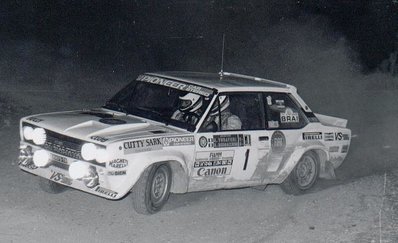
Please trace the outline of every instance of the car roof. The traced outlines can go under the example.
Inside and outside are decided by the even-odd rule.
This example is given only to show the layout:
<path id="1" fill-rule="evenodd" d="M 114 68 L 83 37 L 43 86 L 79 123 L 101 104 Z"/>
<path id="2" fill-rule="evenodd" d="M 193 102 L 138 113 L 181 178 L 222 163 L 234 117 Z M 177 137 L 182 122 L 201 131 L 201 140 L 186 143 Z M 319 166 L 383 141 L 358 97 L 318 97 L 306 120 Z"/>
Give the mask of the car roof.
<path id="1" fill-rule="evenodd" d="M 158 77 L 175 80 L 186 82 L 218 90 L 219 91 L 225 91 L 237 89 L 246 89 L 271 88 L 284 89 L 289 90 L 295 87 L 284 83 L 261 78 L 227 72 L 223 72 L 221 77 L 220 73 L 187 72 L 183 71 L 169 71 L 171 72 L 166 72 L 146 73 L 146 75 L 156 76 Z"/>

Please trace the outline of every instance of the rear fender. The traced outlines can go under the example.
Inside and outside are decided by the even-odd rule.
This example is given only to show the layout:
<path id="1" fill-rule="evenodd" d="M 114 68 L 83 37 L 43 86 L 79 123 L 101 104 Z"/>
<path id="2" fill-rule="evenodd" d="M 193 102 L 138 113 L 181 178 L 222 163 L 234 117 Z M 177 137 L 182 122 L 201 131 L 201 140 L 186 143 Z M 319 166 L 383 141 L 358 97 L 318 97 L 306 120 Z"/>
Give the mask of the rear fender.
<path id="1" fill-rule="evenodd" d="M 304 147 L 297 147 L 293 153 L 290 156 L 282 169 L 281 169 L 279 177 L 274 181 L 277 183 L 282 183 L 290 174 L 297 164 L 298 162 L 305 153 L 309 151 L 313 151 L 317 156 L 318 160 L 320 164 L 320 172 L 321 176 L 325 171 L 326 163 L 329 159 L 329 153 L 326 147 L 318 144 L 314 144 Z"/>

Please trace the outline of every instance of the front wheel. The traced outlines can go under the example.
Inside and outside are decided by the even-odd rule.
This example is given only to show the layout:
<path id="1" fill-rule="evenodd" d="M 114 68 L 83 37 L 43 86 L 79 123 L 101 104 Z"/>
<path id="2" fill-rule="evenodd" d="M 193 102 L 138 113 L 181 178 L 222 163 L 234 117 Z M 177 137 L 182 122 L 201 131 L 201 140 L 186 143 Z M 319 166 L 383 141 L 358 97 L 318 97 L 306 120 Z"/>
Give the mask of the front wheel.
<path id="1" fill-rule="evenodd" d="M 315 153 L 310 151 L 305 153 L 301 158 L 295 167 L 290 174 L 281 185 L 281 187 L 285 193 L 290 194 L 297 195 L 302 194 L 306 192 L 313 186 L 317 179 L 319 175 L 319 163 L 317 155 Z"/>
<path id="2" fill-rule="evenodd" d="M 52 181 L 42 177 L 39 177 L 39 185 L 42 190 L 48 193 L 55 194 L 61 193 L 67 189 L 67 187 L 58 183 Z"/>
<path id="3" fill-rule="evenodd" d="M 159 165 L 153 165 L 149 168 L 144 171 L 140 178 L 134 186 L 132 190 L 132 199 L 134 208 L 137 213 L 144 214 L 152 214 L 159 211 L 164 205 L 167 201 L 170 193 L 171 181 L 171 170 L 168 164 L 161 164 Z"/>

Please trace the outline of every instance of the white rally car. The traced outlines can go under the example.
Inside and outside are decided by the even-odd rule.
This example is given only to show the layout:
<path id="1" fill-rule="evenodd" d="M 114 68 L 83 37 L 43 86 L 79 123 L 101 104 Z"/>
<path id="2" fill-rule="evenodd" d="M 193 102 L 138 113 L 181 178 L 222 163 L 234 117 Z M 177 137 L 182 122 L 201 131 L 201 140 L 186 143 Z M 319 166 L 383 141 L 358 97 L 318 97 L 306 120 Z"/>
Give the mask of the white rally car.
<path id="1" fill-rule="evenodd" d="M 318 177 L 330 177 L 345 159 L 350 145 L 351 131 L 346 128 L 347 120 L 313 113 L 300 97 L 294 86 L 260 78 L 230 73 L 213 74 L 186 72 L 144 73 L 120 91 L 101 108 L 96 109 L 42 114 L 25 117 L 20 120 L 20 147 L 19 166 L 23 170 L 39 176 L 39 186 L 49 193 L 57 193 L 68 187 L 74 188 L 112 200 L 119 199 L 130 193 L 135 211 L 145 214 L 157 212 L 166 202 L 170 193 L 181 193 L 228 188 L 264 186 L 268 184 L 280 184 L 285 192 L 292 194 L 304 193 L 313 186 Z"/>

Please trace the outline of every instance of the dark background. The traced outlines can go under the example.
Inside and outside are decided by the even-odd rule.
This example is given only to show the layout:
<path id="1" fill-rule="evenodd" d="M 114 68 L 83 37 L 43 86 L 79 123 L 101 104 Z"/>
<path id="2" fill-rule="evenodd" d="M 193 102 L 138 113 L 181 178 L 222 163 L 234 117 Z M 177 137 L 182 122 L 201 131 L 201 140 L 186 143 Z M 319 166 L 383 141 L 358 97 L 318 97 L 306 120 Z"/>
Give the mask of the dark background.
<path id="1" fill-rule="evenodd" d="M 398 146 L 398 67 L 397 62 L 398 0 L 262 0 L 166 0 L 108 1 L 94 0 L 29 0 L 0 0 L 0 188 L 0 242 L 7 242 L 82 242 L 361 242 L 398 242 L 397 230 Z M 297 87 L 301 96 L 314 112 L 347 119 L 352 133 L 351 145 L 346 159 L 336 171 L 336 180 L 319 180 L 312 193 L 297 197 L 286 195 L 277 187 L 271 185 L 264 191 L 246 189 L 191 193 L 183 195 L 172 195 L 162 211 L 150 217 L 134 214 L 129 197 L 119 201 L 106 200 L 75 190 L 69 190 L 62 194 L 50 195 L 39 190 L 37 178 L 20 171 L 18 167 L 20 118 L 31 114 L 99 107 L 115 92 L 142 72 L 167 70 L 220 71 L 222 42 L 225 33 L 225 71 L 257 76 L 293 84 Z"/>
<path id="2" fill-rule="evenodd" d="M 352 0 L 318 1 L 259 0 L 239 1 L 174 0 L 166 1 L 106 1 L 76 0 L 51 1 L 34 0 L 30 1 L 0 1 L 0 114 L 4 118 L 0 126 L 7 127 L 18 124 L 18 120 L 25 115 L 55 111 L 99 107 L 119 89 L 143 72 L 177 70 L 219 72 L 221 67 L 222 37 L 225 33 L 224 71 L 252 75 L 293 84 L 298 88 L 300 94 L 314 112 L 347 119 L 354 138 L 346 161 L 337 172 L 337 183 L 344 183 L 350 179 L 383 172 L 388 168 L 396 168 L 398 125 L 394 122 L 398 116 L 397 81 L 398 29 L 398 2 L 389 0 L 367 1 Z"/>
<path id="3" fill-rule="evenodd" d="M 36 0 L 28 1 L 4 1 L 0 2 L 1 39 L 15 41 L 28 40 L 45 45 L 51 55 L 93 65 L 97 68 L 107 68 L 118 72 L 162 70 L 172 70 L 219 71 L 221 60 L 222 34 L 226 34 L 225 61 L 225 70 L 230 71 L 244 71 L 248 69 L 238 67 L 245 63 L 251 63 L 249 70 L 251 74 L 265 75 L 266 71 L 259 65 L 253 65 L 252 59 L 258 55 L 258 49 L 264 39 L 270 38 L 272 28 L 290 21 L 304 26 L 310 22 L 318 24 L 318 35 L 325 36 L 329 40 L 336 40 L 342 37 L 346 40 L 346 44 L 352 51 L 349 58 L 360 66 L 361 73 L 374 73 L 397 47 L 398 19 L 398 2 L 393 0 L 343 0 L 325 1 L 251 0 L 247 1 L 229 0 L 212 1 L 206 0 L 181 0 L 159 1 L 152 0 L 130 1 L 113 1 L 71 0 L 49 1 Z"/>

